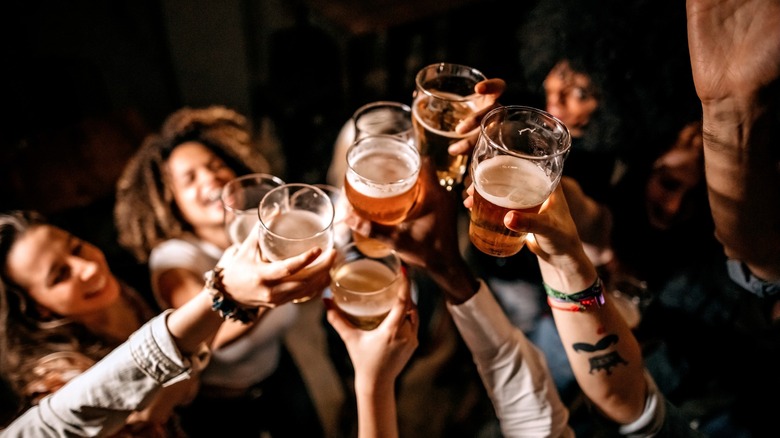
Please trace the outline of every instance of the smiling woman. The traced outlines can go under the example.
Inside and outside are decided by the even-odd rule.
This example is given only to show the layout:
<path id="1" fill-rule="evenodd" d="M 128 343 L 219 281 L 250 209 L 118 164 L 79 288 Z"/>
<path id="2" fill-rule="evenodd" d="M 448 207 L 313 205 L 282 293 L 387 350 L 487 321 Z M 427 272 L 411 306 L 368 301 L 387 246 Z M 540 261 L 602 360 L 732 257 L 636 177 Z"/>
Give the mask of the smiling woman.
<path id="1" fill-rule="evenodd" d="M 14 211 L 0 216 L 0 354 L 0 371 L 20 401 L 20 412 L 35 404 L 43 397 L 52 393 L 106 355 L 155 314 L 139 294 L 116 278 L 110 270 L 100 249 L 48 223 L 38 213 Z M 145 433 L 152 431 L 166 431 L 163 436 L 178 436 L 177 420 L 172 408 L 189 401 L 196 386 L 196 380 L 189 380 L 167 387 L 147 409 L 131 417 L 124 432 Z"/>
<path id="2" fill-rule="evenodd" d="M 269 163 L 261 154 L 248 119 L 233 109 L 216 105 L 201 108 L 183 107 L 167 116 L 158 134 L 150 135 L 129 162 L 118 182 L 115 215 L 120 244 L 133 253 L 140 262 L 148 262 L 152 290 L 160 308 L 179 308 L 200 292 L 204 274 L 212 268 L 231 243 L 224 227 L 224 209 L 217 194 L 231 179 L 251 173 L 268 173 Z M 246 325 L 231 321 L 224 324 L 209 343 L 214 353 L 202 376 L 202 387 L 193 403 L 181 412 L 183 427 L 197 436 L 218 436 L 224 433 L 222 424 L 211 420 L 216 417 L 233 418 L 232 424 L 236 431 L 255 437 L 263 431 L 311 437 L 323 435 L 319 419 L 298 367 L 282 342 L 284 335 L 298 318 L 298 308 L 290 304 L 273 308 L 261 321 Z"/>

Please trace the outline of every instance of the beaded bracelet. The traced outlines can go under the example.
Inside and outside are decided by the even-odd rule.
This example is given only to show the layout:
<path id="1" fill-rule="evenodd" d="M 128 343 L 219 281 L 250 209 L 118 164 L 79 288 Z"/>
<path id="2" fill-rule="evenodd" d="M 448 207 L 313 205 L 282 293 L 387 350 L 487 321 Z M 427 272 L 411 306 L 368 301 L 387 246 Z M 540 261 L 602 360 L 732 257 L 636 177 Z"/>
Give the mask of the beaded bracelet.
<path id="1" fill-rule="evenodd" d="M 242 307 L 237 303 L 229 298 L 222 282 L 222 267 L 216 267 L 204 274 L 205 286 L 212 298 L 212 310 L 218 312 L 223 319 L 232 319 L 246 324 L 256 319 L 259 308 L 248 308 Z"/>
<path id="2" fill-rule="evenodd" d="M 593 284 L 588 288 L 582 291 L 572 294 L 568 294 L 558 291 L 543 283 L 544 288 L 548 296 L 548 306 L 561 310 L 579 312 L 584 311 L 592 307 L 600 307 L 604 304 L 605 300 L 603 293 L 603 287 L 600 278 L 597 277 Z"/>

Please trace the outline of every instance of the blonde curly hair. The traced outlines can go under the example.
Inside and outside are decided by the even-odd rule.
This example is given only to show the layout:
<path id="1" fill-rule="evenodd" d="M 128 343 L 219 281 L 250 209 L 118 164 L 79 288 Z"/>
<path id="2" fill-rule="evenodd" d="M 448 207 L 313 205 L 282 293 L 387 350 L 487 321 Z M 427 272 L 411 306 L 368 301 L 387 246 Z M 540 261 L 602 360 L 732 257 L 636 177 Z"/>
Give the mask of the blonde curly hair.
<path id="1" fill-rule="evenodd" d="M 186 142 L 195 141 L 207 147 L 223 160 L 238 175 L 257 172 L 267 173 L 270 168 L 269 163 L 261 153 L 254 141 L 252 128 L 246 117 L 231 109 L 221 106 L 211 106 L 202 108 L 184 107 L 169 115 L 163 123 L 159 133 L 149 135 L 128 162 L 117 183 L 114 216 L 118 234 L 119 244 L 125 248 L 141 263 L 147 262 L 151 250 L 162 241 L 178 237 L 191 230 L 191 225 L 184 219 L 176 205 L 165 168 L 166 163 L 172 151 L 179 145 Z"/>

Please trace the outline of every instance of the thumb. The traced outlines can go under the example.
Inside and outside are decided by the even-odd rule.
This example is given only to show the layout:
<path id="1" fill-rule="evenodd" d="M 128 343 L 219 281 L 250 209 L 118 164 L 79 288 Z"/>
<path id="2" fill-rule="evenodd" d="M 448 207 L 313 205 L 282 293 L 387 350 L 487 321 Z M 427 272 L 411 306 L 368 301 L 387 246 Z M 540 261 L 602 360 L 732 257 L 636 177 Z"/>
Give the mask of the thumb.
<path id="1" fill-rule="evenodd" d="M 328 321 L 334 329 L 345 342 L 355 328 L 346 318 L 343 313 L 333 301 L 331 298 L 323 298 L 323 303 L 326 309 L 326 316 Z"/>

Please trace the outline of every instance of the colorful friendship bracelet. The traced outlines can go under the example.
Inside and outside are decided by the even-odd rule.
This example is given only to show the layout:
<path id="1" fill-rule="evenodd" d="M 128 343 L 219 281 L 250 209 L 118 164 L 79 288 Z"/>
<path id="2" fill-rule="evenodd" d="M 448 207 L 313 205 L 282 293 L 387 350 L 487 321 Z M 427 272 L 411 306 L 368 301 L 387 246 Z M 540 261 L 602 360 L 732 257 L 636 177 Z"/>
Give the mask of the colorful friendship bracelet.
<path id="1" fill-rule="evenodd" d="M 218 312 L 223 319 L 232 319 L 241 322 L 245 324 L 256 320 L 259 308 L 245 308 L 229 298 L 222 283 L 222 267 L 216 267 L 212 270 L 204 273 L 205 286 L 212 298 L 212 310 Z"/>
<path id="2" fill-rule="evenodd" d="M 603 286 L 598 276 L 594 283 L 588 288 L 582 291 L 572 294 L 567 294 L 553 289 L 545 283 L 543 283 L 544 288 L 548 296 L 548 305 L 553 308 L 569 311 L 584 311 L 592 307 L 600 307 L 604 304 L 605 300 L 603 293 Z"/>

